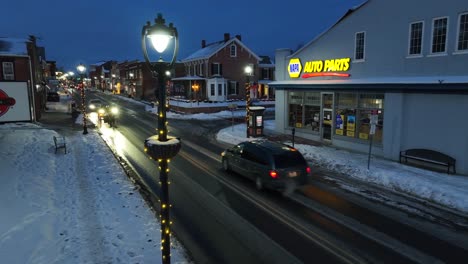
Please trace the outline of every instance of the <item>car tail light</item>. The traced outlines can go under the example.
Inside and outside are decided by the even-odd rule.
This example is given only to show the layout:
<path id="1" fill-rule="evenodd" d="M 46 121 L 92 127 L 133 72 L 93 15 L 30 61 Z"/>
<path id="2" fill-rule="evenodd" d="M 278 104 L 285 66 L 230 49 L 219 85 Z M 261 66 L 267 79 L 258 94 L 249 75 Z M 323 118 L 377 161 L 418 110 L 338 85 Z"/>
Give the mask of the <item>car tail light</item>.
<path id="1" fill-rule="evenodd" d="M 307 167 L 306 170 L 307 174 L 310 174 L 311 172 L 311 171 L 310 167 Z"/>
<path id="2" fill-rule="evenodd" d="M 269 176 L 272 178 L 277 178 L 278 176 L 277 172 L 273 170 L 272 169 L 269 173 Z"/>

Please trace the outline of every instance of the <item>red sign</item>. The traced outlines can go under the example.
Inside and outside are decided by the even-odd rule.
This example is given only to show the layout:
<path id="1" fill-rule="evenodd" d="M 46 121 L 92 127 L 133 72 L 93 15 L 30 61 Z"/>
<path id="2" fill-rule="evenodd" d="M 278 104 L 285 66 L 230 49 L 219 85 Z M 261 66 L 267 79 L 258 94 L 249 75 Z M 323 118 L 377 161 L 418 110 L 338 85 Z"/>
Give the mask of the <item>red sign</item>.
<path id="1" fill-rule="evenodd" d="M 7 113 L 11 106 L 15 105 L 16 104 L 16 100 L 13 98 L 8 96 L 4 91 L 0 89 L 0 116 L 1 116 Z"/>

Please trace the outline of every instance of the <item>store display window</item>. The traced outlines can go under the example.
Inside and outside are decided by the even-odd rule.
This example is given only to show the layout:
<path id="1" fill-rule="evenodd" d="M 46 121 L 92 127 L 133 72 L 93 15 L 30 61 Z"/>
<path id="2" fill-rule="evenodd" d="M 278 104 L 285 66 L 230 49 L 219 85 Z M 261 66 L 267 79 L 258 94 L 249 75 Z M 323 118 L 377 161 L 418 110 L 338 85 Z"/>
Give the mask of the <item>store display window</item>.
<path id="1" fill-rule="evenodd" d="M 336 93 L 335 110 L 335 127 L 334 134 L 340 136 L 351 138 L 358 138 L 362 140 L 369 140 L 371 124 L 370 123 L 371 114 L 375 114 L 378 115 L 378 121 L 373 139 L 376 143 L 382 141 L 383 122 L 384 94 L 362 93 Z"/>

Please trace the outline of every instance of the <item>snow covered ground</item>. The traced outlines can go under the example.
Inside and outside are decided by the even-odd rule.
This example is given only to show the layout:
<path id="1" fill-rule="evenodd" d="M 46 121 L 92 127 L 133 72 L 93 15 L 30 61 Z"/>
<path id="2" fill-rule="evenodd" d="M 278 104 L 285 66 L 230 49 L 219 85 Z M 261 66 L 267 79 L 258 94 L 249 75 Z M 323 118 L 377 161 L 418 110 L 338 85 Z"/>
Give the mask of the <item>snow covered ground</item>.
<path id="1" fill-rule="evenodd" d="M 61 148 L 56 155 L 52 136 L 59 136 L 55 131 L 46 129 L 36 124 L 0 124 L 0 180 L 0 206 L 1 210 L 0 225 L 0 263 L 91 263 L 161 263 L 160 240 L 160 225 L 154 213 L 146 204 L 103 141 L 95 131 L 91 129 L 89 135 L 83 136 L 81 131 L 72 136 L 67 137 L 67 155 Z M 173 237 L 172 263 L 190 263 L 182 246 Z M 66 108 L 56 108 L 61 111 Z"/>

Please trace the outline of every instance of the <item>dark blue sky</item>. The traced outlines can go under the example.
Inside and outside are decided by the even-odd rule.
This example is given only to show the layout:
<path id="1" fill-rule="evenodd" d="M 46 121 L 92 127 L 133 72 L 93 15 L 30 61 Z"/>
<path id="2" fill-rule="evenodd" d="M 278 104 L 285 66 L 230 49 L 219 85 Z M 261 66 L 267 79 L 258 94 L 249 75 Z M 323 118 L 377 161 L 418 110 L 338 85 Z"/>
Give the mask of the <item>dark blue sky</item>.
<path id="1" fill-rule="evenodd" d="M 74 70 L 79 63 L 91 64 L 104 60 L 115 60 L 120 61 L 137 59 L 143 60 L 141 45 L 141 30 L 146 21 L 153 21 L 157 14 L 161 12 L 168 22 L 172 22 L 179 32 L 180 46 L 178 59 L 183 59 L 200 47 L 203 38 L 209 43 L 223 39 L 223 33 L 229 33 L 233 36 L 241 34 L 243 43 L 258 55 L 274 56 L 274 51 L 279 48 L 296 48 L 307 43 L 334 23 L 349 9 L 365 1 L 363 0 L 329 0 L 325 1 L 303 0 L 290 1 L 278 0 L 251 0 L 223 1 L 217 0 L 175 0 L 167 1 L 133 0 L 79 0 L 75 1 L 61 0 L 38 1 L 34 0 L 14 0 L 2 5 L 0 19 L 1 28 L 0 37 L 26 38 L 32 34 L 40 38 L 39 45 L 45 47 L 47 60 L 56 60 L 58 66 L 67 70 Z"/>

